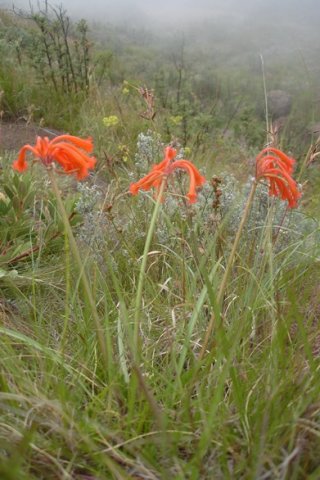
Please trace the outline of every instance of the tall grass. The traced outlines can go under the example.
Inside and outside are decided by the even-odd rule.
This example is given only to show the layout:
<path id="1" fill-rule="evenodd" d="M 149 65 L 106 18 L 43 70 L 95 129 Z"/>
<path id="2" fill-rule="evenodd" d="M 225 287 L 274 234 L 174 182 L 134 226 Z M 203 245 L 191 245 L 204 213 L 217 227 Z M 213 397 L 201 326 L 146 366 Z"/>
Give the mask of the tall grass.
<path id="1" fill-rule="evenodd" d="M 1 479 L 164 478 L 255 478 L 268 479 L 317 478 L 319 471 L 319 376 L 317 314 L 317 264 L 319 260 L 319 225 L 302 212 L 294 214 L 292 221 L 284 224 L 277 220 L 278 201 L 268 206 L 264 218 L 258 209 L 259 200 L 251 213 L 226 285 L 223 306 L 216 301 L 232 243 L 234 223 L 241 220 L 233 202 L 214 224 L 207 222 L 203 199 L 193 208 L 178 201 L 173 204 L 169 194 L 158 215 L 150 245 L 144 252 L 144 244 L 154 204 L 152 197 L 145 195 L 136 199 L 123 194 L 127 171 L 118 172 L 118 182 L 110 182 L 104 198 L 91 207 L 92 220 L 99 235 L 99 244 L 93 241 L 92 230 L 83 231 L 87 213 L 83 213 L 83 226 L 75 230 L 82 257 L 74 263 L 69 233 L 50 251 L 50 242 L 13 266 L 6 262 L 1 271 L 1 391 L 0 395 Z M 38 207 L 42 195 L 35 185 L 34 207 L 30 209 L 30 236 L 47 206 Z M 221 317 L 223 321 L 215 323 L 208 350 L 199 364 L 199 358 L 209 320 Z M 108 354 L 102 362 L 99 332 L 103 335 Z M 49 209 L 56 209 L 55 219 L 60 222 L 59 204 L 52 202 Z M 83 290 L 83 275 L 79 261 L 86 272 L 88 283 Z M 205 201 L 210 205 L 214 195 L 212 191 Z M 63 183 L 62 196 L 70 195 Z M 3 170 L 10 169 L 9 158 Z"/>

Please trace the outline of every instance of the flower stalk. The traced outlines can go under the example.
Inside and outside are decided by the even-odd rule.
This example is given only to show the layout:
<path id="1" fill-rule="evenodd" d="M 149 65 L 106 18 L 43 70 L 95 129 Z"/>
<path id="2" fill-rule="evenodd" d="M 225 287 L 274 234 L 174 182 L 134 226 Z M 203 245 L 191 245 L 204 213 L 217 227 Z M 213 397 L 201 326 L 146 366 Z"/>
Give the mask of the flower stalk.
<path id="1" fill-rule="evenodd" d="M 139 275 L 136 298 L 135 302 L 134 319 L 134 347 L 135 355 L 138 356 L 139 348 L 139 333 L 141 324 L 142 304 L 142 295 L 145 277 L 146 275 L 146 269 L 147 261 L 151 243 L 155 229 L 158 216 L 160 210 L 163 192 L 166 184 L 166 179 L 167 178 L 163 177 L 158 191 L 155 205 L 146 238 L 142 260 Z"/>
<path id="2" fill-rule="evenodd" d="M 95 328 L 95 332 L 101 355 L 104 366 L 107 369 L 109 363 L 108 358 L 107 345 L 103 327 L 101 324 L 100 320 L 87 276 L 84 267 L 76 241 L 74 237 L 64 205 L 61 196 L 56 180 L 54 172 L 52 169 L 48 169 L 48 173 L 55 196 L 57 201 L 58 209 L 61 215 L 64 226 L 69 242 L 72 253 L 76 262 L 86 298 L 90 308 Z"/>
<path id="3" fill-rule="evenodd" d="M 256 172 L 245 208 L 236 235 L 227 263 L 217 295 L 217 303 L 220 310 L 220 320 L 223 307 L 223 301 L 227 284 L 232 268 L 233 263 L 242 233 L 243 229 L 248 217 L 254 198 L 258 182 L 266 180 L 269 187 L 269 196 L 274 196 L 279 198 L 288 202 L 288 208 L 295 208 L 299 199 L 301 194 L 295 181 L 292 176 L 295 160 L 285 154 L 280 150 L 273 147 L 267 147 L 260 152 L 256 158 Z M 212 313 L 205 335 L 204 341 L 199 356 L 199 361 L 203 358 L 208 346 L 216 318 Z"/>
<path id="4" fill-rule="evenodd" d="M 69 241 L 70 247 L 78 268 L 81 281 L 86 299 L 90 309 L 94 324 L 97 341 L 105 369 L 107 369 L 109 363 L 109 357 L 106 340 L 103 328 L 101 324 L 92 292 L 84 267 L 77 244 L 75 240 L 56 180 L 54 170 L 56 163 L 63 169 L 57 172 L 76 176 L 77 180 L 81 180 L 89 175 L 89 170 L 95 169 L 96 161 L 95 157 L 91 156 L 93 149 L 93 143 L 91 138 L 84 139 L 70 135 L 60 135 L 51 140 L 47 137 L 37 137 L 36 142 L 34 146 L 27 144 L 22 147 L 18 153 L 18 157 L 13 163 L 13 168 L 22 174 L 28 167 L 27 158 L 27 152 L 32 153 L 33 157 L 45 167 L 51 181 L 52 187 L 57 201 L 58 209 L 61 215 L 67 237 Z"/>

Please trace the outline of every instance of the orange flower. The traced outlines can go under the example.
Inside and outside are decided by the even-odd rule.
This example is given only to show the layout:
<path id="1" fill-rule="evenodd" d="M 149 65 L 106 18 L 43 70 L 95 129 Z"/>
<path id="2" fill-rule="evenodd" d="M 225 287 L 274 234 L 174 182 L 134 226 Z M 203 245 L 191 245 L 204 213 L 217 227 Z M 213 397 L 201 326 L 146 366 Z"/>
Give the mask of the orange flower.
<path id="1" fill-rule="evenodd" d="M 21 173 L 27 169 L 26 155 L 28 151 L 32 152 L 35 157 L 44 165 L 47 167 L 55 161 L 62 167 L 65 173 L 70 174 L 76 174 L 78 181 L 89 175 L 88 169 L 93 169 L 96 163 L 96 159 L 87 155 L 92 153 L 93 147 L 92 138 L 82 139 L 75 136 L 67 135 L 60 135 L 50 141 L 47 137 L 37 137 L 35 146 L 26 145 L 21 148 L 17 159 L 13 164 L 13 168 Z"/>
<path id="2" fill-rule="evenodd" d="M 154 187 L 159 190 L 162 181 L 166 181 L 168 176 L 172 174 L 177 169 L 181 169 L 186 170 L 190 178 L 189 190 L 186 196 L 188 197 L 189 203 L 195 203 L 197 198 L 196 189 L 204 184 L 206 180 L 200 173 L 196 167 L 188 160 L 174 160 L 178 151 L 171 147 L 166 147 L 164 159 L 159 163 L 153 166 L 150 172 L 136 183 L 132 183 L 129 188 L 130 193 L 134 195 L 138 194 L 139 190 L 147 191 Z"/>
<path id="3" fill-rule="evenodd" d="M 269 180 L 269 196 L 277 196 L 283 200 L 287 200 L 289 208 L 293 208 L 297 206 L 297 200 L 302 196 L 298 189 L 297 184 L 292 177 L 295 161 L 293 158 L 289 157 L 281 151 L 275 148 L 268 147 L 262 150 L 256 159 L 256 179 L 259 180 L 265 178 Z"/>

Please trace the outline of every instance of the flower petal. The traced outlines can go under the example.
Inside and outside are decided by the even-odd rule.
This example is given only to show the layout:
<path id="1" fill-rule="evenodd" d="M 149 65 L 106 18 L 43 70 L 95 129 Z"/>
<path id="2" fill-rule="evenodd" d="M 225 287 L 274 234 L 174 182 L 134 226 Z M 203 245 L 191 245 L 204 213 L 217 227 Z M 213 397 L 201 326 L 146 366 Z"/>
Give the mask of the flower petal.
<path id="1" fill-rule="evenodd" d="M 90 137 L 86 139 L 82 139 L 78 137 L 70 135 L 62 135 L 55 137 L 49 144 L 54 145 L 63 141 L 68 141 L 75 145 L 75 146 L 84 150 L 90 154 L 93 150 L 93 142 L 91 137 Z"/>
<path id="2" fill-rule="evenodd" d="M 38 153 L 36 149 L 30 145 L 25 145 L 25 146 L 21 148 L 19 152 L 18 157 L 13 163 L 13 168 L 19 172 L 23 172 L 27 169 L 26 154 L 28 150 L 32 152 L 35 156 L 38 156 Z"/>
<path id="3" fill-rule="evenodd" d="M 176 169 L 185 169 L 188 173 L 190 178 L 190 182 L 189 189 L 187 196 L 189 200 L 189 203 L 195 203 L 197 198 L 196 188 L 201 186 L 205 183 L 205 179 L 200 173 L 196 167 L 189 161 L 185 160 L 178 160 L 173 162 L 170 167 L 172 171 Z"/>

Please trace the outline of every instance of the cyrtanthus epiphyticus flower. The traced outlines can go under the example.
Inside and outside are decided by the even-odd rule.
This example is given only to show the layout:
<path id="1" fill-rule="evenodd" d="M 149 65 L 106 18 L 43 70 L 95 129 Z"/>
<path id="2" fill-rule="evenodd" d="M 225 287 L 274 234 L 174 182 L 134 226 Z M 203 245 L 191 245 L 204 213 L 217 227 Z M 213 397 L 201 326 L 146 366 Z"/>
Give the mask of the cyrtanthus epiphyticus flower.
<path id="1" fill-rule="evenodd" d="M 30 151 L 44 166 L 49 167 L 54 161 L 62 167 L 64 172 L 68 174 L 75 174 L 77 179 L 81 180 L 90 174 L 88 170 L 93 169 L 96 163 L 96 159 L 87 155 L 93 152 L 93 143 L 91 138 L 86 139 L 82 139 L 78 137 L 69 135 L 60 135 L 51 140 L 46 137 L 42 137 L 38 136 L 36 140 L 36 144 L 33 146 L 27 144 L 20 149 L 18 157 L 13 163 L 13 168 L 21 173 L 26 170 L 28 165 L 26 160 L 27 152 Z"/>
<path id="2" fill-rule="evenodd" d="M 256 180 L 267 179 L 269 183 L 269 196 L 275 196 L 288 201 L 288 205 L 291 209 L 297 206 L 297 200 L 301 197 L 301 193 L 298 188 L 296 181 L 292 177 L 295 161 L 294 159 L 288 156 L 278 149 L 271 147 L 267 147 L 260 152 L 256 159 Z"/>
<path id="3" fill-rule="evenodd" d="M 163 160 L 159 163 L 153 166 L 150 172 L 144 177 L 137 182 L 131 184 L 129 189 L 131 194 L 136 195 L 141 190 L 147 191 L 153 188 L 159 189 L 162 182 L 166 182 L 168 177 L 177 169 L 184 170 L 188 173 L 190 179 L 189 190 L 186 196 L 188 197 L 189 203 L 196 203 L 197 195 L 196 189 L 204 184 L 206 180 L 200 173 L 196 167 L 189 161 L 183 159 L 175 160 L 177 153 L 176 149 L 169 146 L 165 148 L 165 155 Z"/>

